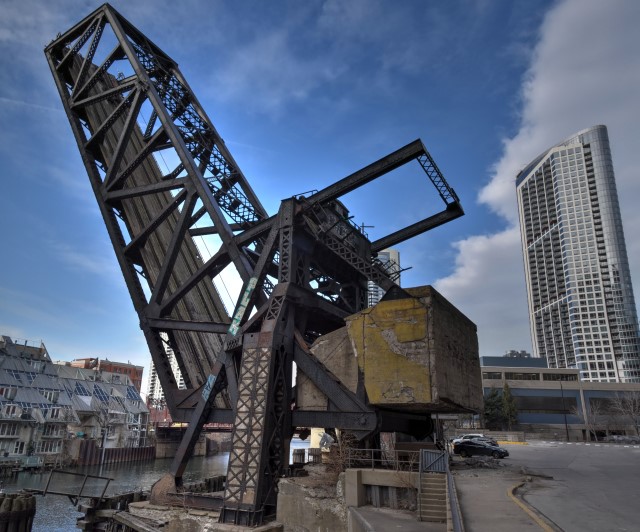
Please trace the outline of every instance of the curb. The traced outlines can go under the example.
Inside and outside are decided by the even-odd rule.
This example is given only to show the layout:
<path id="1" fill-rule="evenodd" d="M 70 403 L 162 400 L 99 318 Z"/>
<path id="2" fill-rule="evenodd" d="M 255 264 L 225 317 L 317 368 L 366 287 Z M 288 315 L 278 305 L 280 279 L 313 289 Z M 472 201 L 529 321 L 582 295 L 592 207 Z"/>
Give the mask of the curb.
<path id="1" fill-rule="evenodd" d="M 360 514 L 357 510 L 357 508 L 349 507 L 348 510 L 348 516 L 351 516 L 360 526 L 359 530 L 361 530 L 364 532 L 375 532 L 375 529 L 372 524 L 367 521 L 365 517 Z"/>
<path id="2" fill-rule="evenodd" d="M 529 443 L 527 442 L 507 441 L 498 441 L 498 444 L 501 445 L 529 445 Z"/>
<path id="3" fill-rule="evenodd" d="M 507 495 L 543 530 L 546 532 L 556 532 L 561 530 L 555 526 L 553 526 L 547 522 L 548 520 L 533 507 L 517 496 L 515 495 L 515 491 L 519 488 L 525 485 L 525 482 L 519 482 L 507 490 Z"/>

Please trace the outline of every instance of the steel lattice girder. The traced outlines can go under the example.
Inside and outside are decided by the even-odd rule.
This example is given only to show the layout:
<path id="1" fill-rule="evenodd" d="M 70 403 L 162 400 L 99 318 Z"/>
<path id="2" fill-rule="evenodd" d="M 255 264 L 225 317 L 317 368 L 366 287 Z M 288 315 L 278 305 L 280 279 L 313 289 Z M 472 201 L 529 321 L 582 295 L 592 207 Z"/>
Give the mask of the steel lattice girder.
<path id="1" fill-rule="evenodd" d="M 44 49 L 156 368 L 171 415 L 176 420 L 195 423 L 235 421 L 234 442 L 223 520 L 249 524 L 258 522 L 275 507 L 275 488 L 287 455 L 293 425 L 332 426 L 349 429 L 363 436 L 393 423 L 367 405 L 364 393 L 351 393 L 306 349 L 306 343 L 341 326 L 345 317 L 366 307 L 367 281 L 373 281 L 386 290 L 402 291 L 375 257 L 376 252 L 462 215 L 462 207 L 419 139 L 315 194 L 284 201 L 277 215 L 269 217 L 183 77 L 175 62 L 106 3 Z M 336 200 L 345 194 L 415 159 L 445 202 L 445 210 L 372 243 L 349 220 L 347 210 Z M 291 411 L 291 365 L 293 360 L 332 401 L 328 412 Z M 232 265 L 245 285 L 230 319 L 215 286 L 223 270 Z M 174 352 L 188 389 L 179 390 L 168 360 Z M 208 378 L 224 374 L 210 397 L 200 393 Z M 206 237 L 213 248 L 205 258 L 195 239 Z M 250 440 L 257 445 L 250 456 L 239 449 Z M 179 477 L 184 456 L 177 457 L 173 470 Z M 193 441 L 184 441 L 181 449 L 189 449 Z M 249 422 L 250 432 L 240 431 Z"/>

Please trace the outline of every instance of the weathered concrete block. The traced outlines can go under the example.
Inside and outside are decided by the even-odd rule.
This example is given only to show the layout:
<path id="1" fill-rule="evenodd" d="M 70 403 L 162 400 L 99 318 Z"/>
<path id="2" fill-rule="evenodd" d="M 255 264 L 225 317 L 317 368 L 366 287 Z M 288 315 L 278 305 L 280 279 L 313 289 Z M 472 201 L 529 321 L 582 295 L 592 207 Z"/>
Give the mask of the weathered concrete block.
<path id="1" fill-rule="evenodd" d="M 329 492 L 316 486 L 306 486 L 296 479 L 281 479 L 278 485 L 277 522 L 284 524 L 284 529 L 294 532 L 331 532 L 347 529 L 347 522 L 346 507 L 337 500 L 335 491 Z"/>
<path id="2" fill-rule="evenodd" d="M 359 370 L 346 327 L 344 327 L 318 338 L 311 348 L 312 353 L 333 373 L 338 377 L 343 384 L 352 391 L 356 391 L 359 375 Z M 325 410 L 327 406 L 327 396 L 313 384 L 309 378 L 301 372 L 297 373 L 296 388 L 304 391 L 297 396 L 297 405 L 306 410 Z"/>
<path id="3" fill-rule="evenodd" d="M 412 297 L 405 299 L 382 301 L 375 306 L 347 318 L 347 326 L 318 339 L 311 348 L 312 353 L 353 392 L 357 391 L 358 380 L 363 381 L 370 403 L 377 406 L 419 413 L 478 410 L 482 407 L 482 391 L 476 326 L 431 286 L 405 289 Z M 297 383 L 298 405 L 304 409 L 326 409 L 327 397 L 300 372 Z"/>
<path id="4" fill-rule="evenodd" d="M 375 405 L 391 406 L 396 405 L 401 406 L 419 403 L 432 403 L 430 371 L 429 371 L 428 330 L 427 324 L 429 315 L 425 306 L 419 299 L 411 298 L 380 303 L 347 319 L 347 328 L 355 353 L 359 368 L 363 371 L 365 386 L 370 402 Z"/>

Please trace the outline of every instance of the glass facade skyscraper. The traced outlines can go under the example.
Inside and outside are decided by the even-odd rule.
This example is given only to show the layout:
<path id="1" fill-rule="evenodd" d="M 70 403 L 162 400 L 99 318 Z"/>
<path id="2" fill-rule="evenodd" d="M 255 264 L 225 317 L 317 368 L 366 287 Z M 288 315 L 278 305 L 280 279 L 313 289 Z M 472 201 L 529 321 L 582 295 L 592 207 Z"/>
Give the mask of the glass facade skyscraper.
<path id="1" fill-rule="evenodd" d="M 550 368 L 578 368 L 582 380 L 612 382 L 640 382 L 640 357 L 638 323 L 607 131 L 606 127 L 600 125 L 582 131 L 554 146 L 532 161 L 517 177 L 516 185 L 534 356 L 545 357 Z"/>

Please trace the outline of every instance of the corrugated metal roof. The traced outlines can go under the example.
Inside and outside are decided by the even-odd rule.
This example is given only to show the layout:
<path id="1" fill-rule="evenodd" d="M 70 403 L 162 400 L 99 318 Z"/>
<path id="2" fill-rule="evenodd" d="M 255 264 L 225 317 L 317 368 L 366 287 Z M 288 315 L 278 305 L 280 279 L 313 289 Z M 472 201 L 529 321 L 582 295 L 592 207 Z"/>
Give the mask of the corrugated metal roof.
<path id="1" fill-rule="evenodd" d="M 57 375 L 52 375 L 38 374 L 31 384 L 32 387 L 57 390 L 63 391 L 64 389 L 63 383 L 60 380 Z"/>
<path id="2" fill-rule="evenodd" d="M 23 384 L 19 381 L 9 372 L 2 369 L 0 372 L 0 385 L 5 386 L 20 386 Z"/>
<path id="3" fill-rule="evenodd" d="M 32 404 L 50 403 L 50 401 L 47 401 L 37 389 L 30 388 L 24 387 L 20 387 L 17 391 L 14 401 L 20 403 L 34 403 Z"/>

